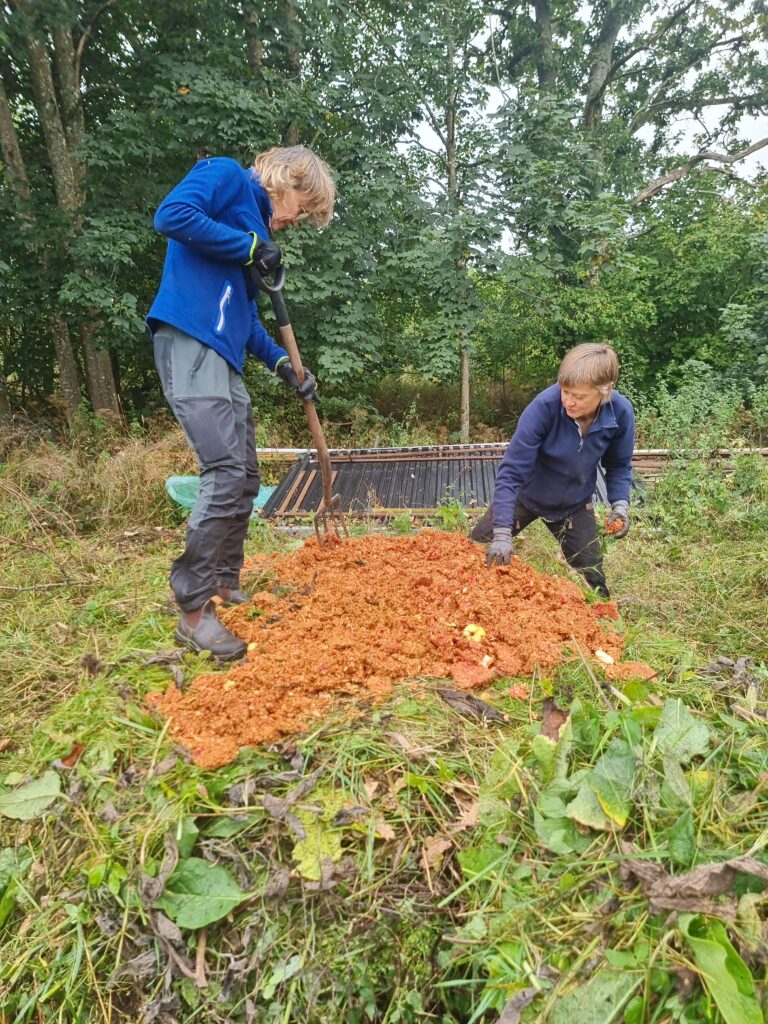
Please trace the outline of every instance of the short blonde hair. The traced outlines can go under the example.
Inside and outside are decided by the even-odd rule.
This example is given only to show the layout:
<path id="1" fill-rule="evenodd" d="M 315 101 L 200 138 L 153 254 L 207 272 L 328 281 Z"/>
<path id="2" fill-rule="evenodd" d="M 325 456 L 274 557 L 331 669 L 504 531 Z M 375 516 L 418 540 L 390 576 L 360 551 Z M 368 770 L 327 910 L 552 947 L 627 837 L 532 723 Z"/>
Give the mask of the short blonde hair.
<path id="1" fill-rule="evenodd" d="M 332 219 L 336 192 L 330 168 L 322 158 L 304 146 L 274 147 L 258 155 L 253 164 L 267 193 L 273 198 L 292 189 L 301 193 L 305 198 L 305 210 L 309 221 L 318 228 L 325 227 Z"/>
<path id="2" fill-rule="evenodd" d="M 599 388 L 604 394 L 608 394 L 617 381 L 619 372 L 619 363 L 616 353 L 608 344 L 584 343 L 573 348 L 564 357 L 559 368 L 557 382 L 562 387 L 573 387 L 581 385 L 590 385 Z"/>

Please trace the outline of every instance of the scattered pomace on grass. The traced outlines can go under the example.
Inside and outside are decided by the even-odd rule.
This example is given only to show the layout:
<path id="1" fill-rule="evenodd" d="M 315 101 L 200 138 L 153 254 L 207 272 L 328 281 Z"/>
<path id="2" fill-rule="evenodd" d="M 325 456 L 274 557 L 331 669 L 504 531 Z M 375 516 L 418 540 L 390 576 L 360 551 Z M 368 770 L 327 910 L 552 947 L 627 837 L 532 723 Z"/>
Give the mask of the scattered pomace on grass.
<path id="1" fill-rule="evenodd" d="M 598 648 L 620 658 L 622 637 L 602 629 L 597 615 L 574 582 L 540 573 L 516 558 L 509 566 L 486 569 L 484 548 L 455 533 L 423 531 L 414 537 L 369 536 L 326 548 L 311 540 L 292 555 L 261 557 L 246 567 L 276 581 L 269 590 L 255 594 L 251 603 L 218 612 L 228 628 L 248 644 L 247 658 L 224 673 L 202 675 L 183 693 L 174 687 L 149 699 L 170 721 L 170 735 L 189 749 L 197 763 L 210 769 L 232 761 L 241 746 L 263 744 L 316 724 L 340 694 L 375 699 L 385 697 L 397 681 L 416 678 L 449 678 L 461 689 L 486 686 L 494 677 L 527 676 L 537 667 L 546 672 L 562 660 L 566 648 L 576 648 L 592 661 Z"/>

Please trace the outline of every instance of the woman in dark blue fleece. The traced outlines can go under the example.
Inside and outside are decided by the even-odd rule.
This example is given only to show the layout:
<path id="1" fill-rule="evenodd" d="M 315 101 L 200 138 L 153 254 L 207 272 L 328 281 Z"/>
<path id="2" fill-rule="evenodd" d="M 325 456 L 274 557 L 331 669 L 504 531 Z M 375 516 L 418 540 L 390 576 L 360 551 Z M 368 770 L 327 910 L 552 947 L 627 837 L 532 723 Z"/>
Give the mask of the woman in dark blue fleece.
<path id="1" fill-rule="evenodd" d="M 300 385 L 284 349 L 277 345 L 258 319 L 251 267 L 265 276 L 281 263 L 281 253 L 269 234 L 306 218 L 320 228 L 328 224 L 333 212 L 335 189 L 328 166 L 310 150 L 298 146 L 268 150 L 246 169 L 227 157 L 201 160 L 162 202 L 155 216 L 155 228 L 169 239 L 161 285 L 146 319 L 154 342 L 155 360 L 166 398 L 196 455 L 200 474 L 200 493 L 188 523 L 184 553 L 172 563 L 170 582 L 181 611 L 175 639 L 195 650 L 211 650 L 218 658 L 233 659 L 245 653 L 245 645 L 219 622 L 211 598 L 217 595 L 229 604 L 248 599 L 240 588 L 245 536 L 259 483 L 251 403 L 241 378 L 246 352 L 255 356 L 306 399 L 315 400 L 314 377 L 305 368 L 305 379 Z"/>
<path id="2" fill-rule="evenodd" d="M 582 344 L 568 352 L 560 366 L 557 383 L 542 392 L 524 409 L 496 476 L 493 504 L 471 532 L 472 539 L 481 542 L 489 541 L 487 564 L 508 564 L 513 553 L 513 537 L 538 517 L 543 519 L 551 533 L 558 539 L 566 559 L 603 597 L 608 597 L 592 501 L 598 465 L 602 461 L 611 508 L 610 521 L 620 520 L 621 528 L 612 535 L 617 538 L 625 536 L 630 527 L 628 513 L 632 476 L 631 462 L 634 446 L 634 413 L 631 401 L 613 389 L 620 369 L 614 349 L 602 344 Z"/>

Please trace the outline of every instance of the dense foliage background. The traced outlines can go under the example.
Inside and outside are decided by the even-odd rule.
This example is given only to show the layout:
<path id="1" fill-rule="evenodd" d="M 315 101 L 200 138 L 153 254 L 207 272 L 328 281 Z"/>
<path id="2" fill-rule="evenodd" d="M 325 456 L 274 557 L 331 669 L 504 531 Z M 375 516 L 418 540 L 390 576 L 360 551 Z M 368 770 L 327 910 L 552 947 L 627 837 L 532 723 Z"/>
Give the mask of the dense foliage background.
<path id="1" fill-rule="evenodd" d="M 10 0 L 0 6 L 0 218 L 0 407 L 71 421 L 82 401 L 121 418 L 145 417 L 161 404 L 143 321 L 161 272 L 165 241 L 153 232 L 152 213 L 162 197 L 202 154 L 231 155 L 244 162 L 266 146 L 304 142 L 322 152 L 339 176 L 338 215 L 322 234 L 306 226 L 281 235 L 290 268 L 287 298 L 303 352 L 321 379 L 328 421 L 415 417 L 441 423 L 450 439 L 507 430 L 526 398 L 549 380 L 564 350 L 584 340 L 609 340 L 624 360 L 623 386 L 641 406 L 658 415 L 682 386 L 698 388 L 687 409 L 727 393 L 745 413 L 750 438 L 767 426 L 768 179 L 742 172 L 744 156 L 768 144 L 754 129 L 768 102 L 764 2 L 621 0 L 575 5 L 564 0 L 536 0 L 535 5 L 421 0 L 405 7 L 382 0 L 189 1 L 183 5 L 131 0 Z M 257 406 L 269 411 L 282 398 L 254 366 L 247 373 Z"/>

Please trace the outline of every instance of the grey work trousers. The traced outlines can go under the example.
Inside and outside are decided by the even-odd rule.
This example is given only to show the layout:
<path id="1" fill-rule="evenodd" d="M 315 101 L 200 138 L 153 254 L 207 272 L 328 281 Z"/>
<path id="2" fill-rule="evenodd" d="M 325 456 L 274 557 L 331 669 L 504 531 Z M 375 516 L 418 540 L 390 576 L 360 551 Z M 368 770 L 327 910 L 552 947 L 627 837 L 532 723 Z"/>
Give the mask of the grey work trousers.
<path id="1" fill-rule="evenodd" d="M 259 490 L 260 476 L 256 453 L 251 401 L 240 376 L 217 352 L 176 328 L 163 324 L 153 334 L 155 361 L 165 397 L 197 458 L 200 480 L 199 494 L 188 522 L 185 551 L 171 564 L 170 583 L 178 604 L 183 611 L 192 611 L 200 607 L 222 587 L 238 589 L 244 557 L 244 543 L 254 499 Z"/>
<path id="2" fill-rule="evenodd" d="M 593 506 L 591 501 L 570 516 L 558 521 L 545 521 L 546 527 L 557 540 L 568 563 L 584 577 L 587 583 L 606 599 L 610 596 L 606 583 Z M 470 539 L 480 543 L 487 543 L 493 539 L 493 507 L 491 504 L 470 532 Z M 540 517 L 521 503 L 517 501 L 513 529 L 513 536 Z"/>

